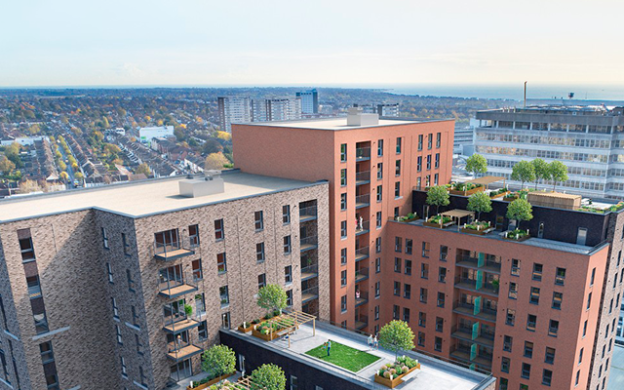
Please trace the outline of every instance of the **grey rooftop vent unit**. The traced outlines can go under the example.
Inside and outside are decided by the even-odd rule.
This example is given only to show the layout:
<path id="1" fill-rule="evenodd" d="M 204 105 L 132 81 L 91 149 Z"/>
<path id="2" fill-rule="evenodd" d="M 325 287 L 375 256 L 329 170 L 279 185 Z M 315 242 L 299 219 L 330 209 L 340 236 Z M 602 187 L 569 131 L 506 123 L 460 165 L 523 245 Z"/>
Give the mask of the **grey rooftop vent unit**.
<path id="1" fill-rule="evenodd" d="M 348 110 L 347 122 L 347 126 L 375 126 L 379 125 L 379 115 L 370 113 L 363 113 L 361 107 L 350 107 Z"/>
<path id="2" fill-rule="evenodd" d="M 216 170 L 204 171 L 204 176 L 194 177 L 190 176 L 186 179 L 180 181 L 179 184 L 180 195 L 189 198 L 195 198 L 224 192 L 224 182 L 221 176 L 221 172 Z"/>

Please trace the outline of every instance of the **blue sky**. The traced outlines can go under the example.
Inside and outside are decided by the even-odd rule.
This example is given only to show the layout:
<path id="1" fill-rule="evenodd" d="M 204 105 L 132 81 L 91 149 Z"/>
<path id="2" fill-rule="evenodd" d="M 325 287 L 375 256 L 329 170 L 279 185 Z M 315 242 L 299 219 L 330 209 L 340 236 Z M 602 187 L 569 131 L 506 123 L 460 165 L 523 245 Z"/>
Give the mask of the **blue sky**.
<path id="1" fill-rule="evenodd" d="M 314 85 L 448 83 L 475 84 L 511 84 L 529 80 L 537 83 L 624 84 L 624 22 L 624 1 L 613 0 L 435 1 L 406 0 L 360 1 L 323 0 L 307 1 L 174 0 L 26 1 L 0 0 L 2 16 L 0 27 L 0 86 L 209 85 Z"/>

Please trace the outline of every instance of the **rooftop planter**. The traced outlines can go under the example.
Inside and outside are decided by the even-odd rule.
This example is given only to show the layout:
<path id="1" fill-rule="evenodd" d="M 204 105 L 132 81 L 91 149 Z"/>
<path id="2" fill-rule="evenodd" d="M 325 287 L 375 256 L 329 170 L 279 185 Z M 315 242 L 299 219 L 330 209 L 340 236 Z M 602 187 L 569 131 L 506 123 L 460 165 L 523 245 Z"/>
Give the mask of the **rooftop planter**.
<path id="1" fill-rule="evenodd" d="M 258 325 L 255 325 L 252 330 L 252 335 L 256 337 L 266 341 L 270 341 L 275 339 L 279 337 L 281 332 L 285 330 L 294 325 L 294 320 L 287 318 L 283 318 L 279 323 L 269 320 L 265 321 Z"/>
<path id="2" fill-rule="evenodd" d="M 243 333 L 247 333 L 253 330 L 254 326 L 259 324 L 263 321 L 257 319 L 251 322 L 245 322 L 238 327 L 238 330 Z"/>
<path id="3" fill-rule="evenodd" d="M 449 188 L 449 193 L 453 195 L 457 195 L 468 196 L 473 194 L 479 192 L 486 190 L 484 186 L 480 184 L 464 183 L 458 183 Z"/>
<path id="4" fill-rule="evenodd" d="M 438 215 L 431 217 L 422 224 L 425 226 L 437 228 L 443 228 L 441 229 L 447 228 L 454 225 L 454 223 L 451 218 L 445 216 Z"/>
<path id="5" fill-rule="evenodd" d="M 510 193 L 511 192 L 504 188 L 499 189 L 501 190 L 490 192 L 490 198 L 493 199 L 503 198 L 509 195 Z"/>
<path id="6" fill-rule="evenodd" d="M 465 233 L 477 235 L 484 235 L 494 230 L 489 221 L 476 221 L 469 224 L 464 224 L 463 228 L 460 229 L 462 233 Z"/>
<path id="7" fill-rule="evenodd" d="M 521 242 L 526 240 L 530 238 L 531 237 L 528 230 L 517 229 L 510 231 L 506 231 L 503 236 L 504 239 L 512 241 Z"/>
<path id="8" fill-rule="evenodd" d="M 375 375 L 375 382 L 390 388 L 394 388 L 398 386 L 403 382 L 402 378 L 421 367 L 418 361 L 405 356 L 399 357 L 395 363 L 389 363 L 383 366 Z"/>
<path id="9" fill-rule="evenodd" d="M 406 216 L 400 216 L 396 218 L 396 221 L 401 222 L 411 222 L 415 220 L 419 219 L 418 215 L 413 213 L 410 213 Z"/>
<path id="10" fill-rule="evenodd" d="M 201 390 L 205 389 L 228 378 L 235 373 L 226 374 L 221 376 L 215 377 L 210 377 L 205 378 L 200 381 L 190 381 L 193 386 L 187 386 L 186 390 Z"/>

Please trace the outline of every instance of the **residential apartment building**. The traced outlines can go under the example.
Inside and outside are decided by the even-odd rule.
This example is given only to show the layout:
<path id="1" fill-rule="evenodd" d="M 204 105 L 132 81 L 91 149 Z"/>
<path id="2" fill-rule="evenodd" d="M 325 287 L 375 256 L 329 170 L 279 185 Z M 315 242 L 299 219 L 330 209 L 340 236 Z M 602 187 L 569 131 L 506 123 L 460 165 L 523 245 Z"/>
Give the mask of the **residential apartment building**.
<path id="1" fill-rule="evenodd" d="M 624 264 L 622 257 L 624 212 L 593 213 L 533 206 L 533 220 L 521 224 L 535 237 L 523 242 L 505 240 L 501 234 L 512 222 L 505 217 L 508 202 L 494 200 L 492 212 L 481 215 L 481 220 L 489 220 L 497 230 L 483 236 L 460 232 L 457 226 L 446 229 L 424 226 L 422 220 L 410 223 L 390 222 L 387 227 L 386 237 L 393 242 L 385 247 L 382 271 L 386 281 L 381 291 L 392 310 L 383 312 L 383 323 L 395 318 L 408 321 L 417 339 L 417 348 L 430 353 L 470 364 L 473 368 L 490 372 L 498 379 L 497 389 L 604 389 L 607 381 L 623 290 Z M 427 216 L 426 192 L 414 190 L 413 211 Z M 467 197 L 452 195 L 449 209 L 466 210 Z"/>
<path id="2" fill-rule="evenodd" d="M 384 247 L 389 245 L 382 236 L 388 219 L 411 211 L 412 188 L 448 182 L 451 176 L 453 121 L 439 121 L 425 122 L 402 120 L 379 119 L 377 114 L 363 114 L 358 107 L 350 108 L 348 118 L 337 118 L 237 125 L 233 126 L 233 143 L 236 167 L 248 172 L 308 181 L 327 180 L 329 184 L 331 292 L 331 320 L 347 328 L 376 332 L 384 323 L 381 318 L 382 253 Z"/>
<path id="3" fill-rule="evenodd" d="M 315 88 L 310 90 L 302 91 L 296 93 L 296 97 L 301 99 L 301 112 L 304 114 L 319 114 L 319 107 L 318 92 Z"/>
<path id="4" fill-rule="evenodd" d="M 509 181 L 514 163 L 523 160 L 531 160 L 538 157 L 547 161 L 560 160 L 568 166 L 569 180 L 558 187 L 565 192 L 586 194 L 594 197 L 624 199 L 624 107 L 609 108 L 601 106 L 554 106 L 532 106 L 524 108 L 509 108 L 490 110 L 477 112 L 476 117 L 480 122 L 475 131 L 475 152 L 484 155 L 488 161 L 488 172 L 493 175 L 506 177 Z M 519 185 L 522 183 L 511 181 L 511 184 Z M 548 186 L 545 182 L 541 187 Z"/>
<path id="5" fill-rule="evenodd" d="M 264 314 L 257 306 L 255 296 L 259 288 L 270 283 L 280 284 L 287 291 L 289 307 L 306 310 L 322 319 L 329 319 L 329 243 L 328 182 L 309 182 L 255 175 L 233 171 L 221 175 L 210 172 L 207 178 L 170 178 L 91 189 L 26 197 L 0 201 L 0 389 L 163 389 L 169 384 L 199 372 L 200 355 L 204 349 L 218 341 L 220 328 L 235 326 Z"/>
<path id="6" fill-rule="evenodd" d="M 252 118 L 251 111 L 251 99 L 246 97 L 218 97 L 218 107 L 220 126 L 221 130 L 230 133 L 232 123 L 242 123 L 251 122 Z"/>
<path id="7" fill-rule="evenodd" d="M 386 117 L 399 117 L 400 111 L 400 105 L 399 103 L 396 103 L 392 104 L 378 104 L 377 107 L 377 112 L 379 116 Z"/>
<path id="8" fill-rule="evenodd" d="M 269 99 L 260 99 L 252 101 L 252 121 L 255 122 L 279 121 L 300 119 L 302 112 L 302 100 L 299 98 L 273 98 Z"/>

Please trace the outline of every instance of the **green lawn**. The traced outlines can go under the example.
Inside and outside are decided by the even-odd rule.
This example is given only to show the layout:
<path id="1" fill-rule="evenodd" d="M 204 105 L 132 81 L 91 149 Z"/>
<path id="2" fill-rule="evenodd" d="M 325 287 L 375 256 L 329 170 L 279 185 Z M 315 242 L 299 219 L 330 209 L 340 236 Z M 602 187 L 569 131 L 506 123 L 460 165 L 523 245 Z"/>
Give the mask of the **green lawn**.
<path id="1" fill-rule="evenodd" d="M 327 351 L 322 345 L 306 352 L 306 354 L 341 367 L 353 372 L 358 372 L 358 371 L 380 359 L 379 357 L 370 354 L 332 341 L 331 356 L 327 357 Z"/>

